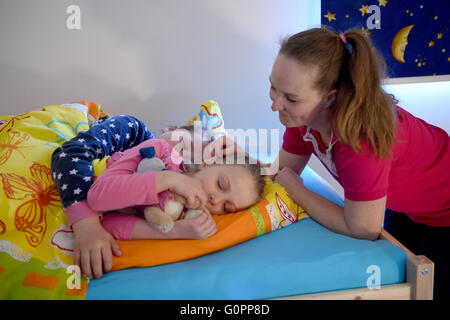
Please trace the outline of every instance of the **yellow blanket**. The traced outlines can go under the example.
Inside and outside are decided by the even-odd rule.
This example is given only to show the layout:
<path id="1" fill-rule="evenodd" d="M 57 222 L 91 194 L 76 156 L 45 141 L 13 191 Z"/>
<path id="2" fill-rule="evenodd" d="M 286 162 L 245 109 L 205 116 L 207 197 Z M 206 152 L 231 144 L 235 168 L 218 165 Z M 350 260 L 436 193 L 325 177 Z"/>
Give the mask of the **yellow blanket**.
<path id="1" fill-rule="evenodd" d="M 47 106 L 39 110 L 15 116 L 0 116 L 0 209 L 0 299 L 83 299 L 87 288 L 87 281 L 71 272 L 78 271 L 67 267 L 73 264 L 72 247 L 73 240 L 50 168 L 52 152 L 61 144 L 75 136 L 78 132 L 88 130 L 90 121 L 96 120 L 102 115 L 100 107 L 93 103 L 83 101 L 79 103 Z"/>

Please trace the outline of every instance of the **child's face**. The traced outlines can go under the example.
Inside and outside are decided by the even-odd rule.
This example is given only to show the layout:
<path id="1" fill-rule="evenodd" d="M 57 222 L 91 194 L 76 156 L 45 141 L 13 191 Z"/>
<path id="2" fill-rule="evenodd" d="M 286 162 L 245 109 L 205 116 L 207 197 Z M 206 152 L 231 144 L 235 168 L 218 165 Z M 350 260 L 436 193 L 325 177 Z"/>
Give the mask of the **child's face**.
<path id="1" fill-rule="evenodd" d="M 201 181 L 203 187 L 208 197 L 207 208 L 211 213 L 220 214 L 236 212 L 247 208 L 255 203 L 258 196 L 255 185 L 254 179 L 249 171 L 245 167 L 237 165 L 213 165 L 203 167 L 192 176 Z"/>

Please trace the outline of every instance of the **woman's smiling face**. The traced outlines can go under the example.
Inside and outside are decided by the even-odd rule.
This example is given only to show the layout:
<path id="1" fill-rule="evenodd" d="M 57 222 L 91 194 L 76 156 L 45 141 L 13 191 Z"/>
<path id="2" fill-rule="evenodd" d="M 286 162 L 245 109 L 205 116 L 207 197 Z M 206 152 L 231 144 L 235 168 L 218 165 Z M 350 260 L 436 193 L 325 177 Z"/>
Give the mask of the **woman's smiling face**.
<path id="1" fill-rule="evenodd" d="M 232 165 L 216 165 L 206 166 L 200 169 L 191 176 L 201 181 L 203 188 L 208 196 L 208 200 L 206 206 L 211 213 L 220 214 L 236 212 L 246 209 L 257 201 L 258 197 L 255 180 L 250 171 L 243 166 L 230 164 Z"/>
<path id="2" fill-rule="evenodd" d="M 273 102 L 272 107 L 273 112 L 278 111 L 280 122 L 286 127 L 297 127 L 306 125 L 314 127 L 315 124 L 323 119 L 320 113 L 323 108 L 319 107 L 323 104 L 323 97 L 318 90 L 314 89 L 314 82 L 317 76 L 318 68 L 312 65 L 306 65 L 298 63 L 295 59 L 279 54 L 273 65 L 272 73 L 269 78 L 271 84 L 270 93 L 270 97 Z"/>

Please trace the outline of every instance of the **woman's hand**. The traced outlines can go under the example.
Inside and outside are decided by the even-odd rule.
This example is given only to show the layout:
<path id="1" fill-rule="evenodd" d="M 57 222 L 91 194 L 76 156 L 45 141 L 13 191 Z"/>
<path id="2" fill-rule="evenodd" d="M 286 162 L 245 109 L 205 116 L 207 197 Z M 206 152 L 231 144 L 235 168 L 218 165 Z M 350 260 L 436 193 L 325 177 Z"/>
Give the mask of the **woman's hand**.
<path id="1" fill-rule="evenodd" d="M 116 256 L 121 256 L 121 252 L 118 245 L 110 233 L 105 230 L 100 223 L 99 217 L 95 216 L 80 220 L 73 224 L 72 228 L 74 232 L 75 239 L 74 250 L 74 264 L 79 266 L 84 274 L 90 279 L 92 279 L 94 274 L 95 278 L 100 278 L 103 274 L 103 272 L 109 272 L 112 267 L 112 253 Z"/>
<path id="2" fill-rule="evenodd" d="M 174 235 L 176 239 L 202 239 L 209 238 L 217 232 L 217 226 L 214 220 L 210 214 L 202 213 L 198 217 L 191 219 L 184 219 L 175 221 L 174 228 L 173 226 Z"/>
<path id="3" fill-rule="evenodd" d="M 303 180 L 300 176 L 295 173 L 292 169 L 288 167 L 283 167 L 277 174 L 274 178 L 274 181 L 278 183 L 286 189 L 288 193 L 293 190 L 297 190 L 303 187 L 304 187 Z"/>
<path id="4" fill-rule="evenodd" d="M 203 161 L 207 164 L 211 164 L 215 162 L 219 158 L 223 159 L 224 157 L 233 155 L 238 154 L 246 155 L 245 151 L 237 144 L 231 139 L 225 136 L 222 136 L 217 139 L 211 142 L 204 148 L 203 155 Z"/>

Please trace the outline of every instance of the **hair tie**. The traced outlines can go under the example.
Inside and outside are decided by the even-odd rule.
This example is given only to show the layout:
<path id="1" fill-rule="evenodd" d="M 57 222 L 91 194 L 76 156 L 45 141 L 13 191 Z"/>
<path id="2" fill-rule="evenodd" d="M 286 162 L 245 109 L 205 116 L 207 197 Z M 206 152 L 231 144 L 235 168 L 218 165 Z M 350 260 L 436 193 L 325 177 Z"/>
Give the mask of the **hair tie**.
<path id="1" fill-rule="evenodd" d="M 341 33 L 340 35 L 339 33 L 339 36 L 342 41 L 346 46 L 347 44 L 347 40 L 344 34 L 345 33 Z"/>

